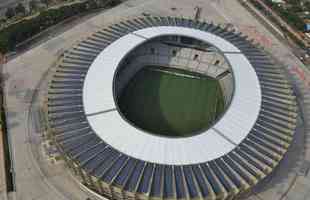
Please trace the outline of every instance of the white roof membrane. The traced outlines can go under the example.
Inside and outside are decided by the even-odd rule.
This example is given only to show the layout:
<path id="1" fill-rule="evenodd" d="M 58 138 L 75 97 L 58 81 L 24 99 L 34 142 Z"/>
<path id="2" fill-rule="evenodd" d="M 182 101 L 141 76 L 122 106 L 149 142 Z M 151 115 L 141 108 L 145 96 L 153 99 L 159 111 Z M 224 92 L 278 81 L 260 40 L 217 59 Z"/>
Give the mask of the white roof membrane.
<path id="1" fill-rule="evenodd" d="M 210 129 L 205 133 L 197 135 L 193 137 L 179 138 L 171 138 L 158 136 L 147 133 L 132 126 L 121 117 L 117 111 L 114 111 L 88 117 L 89 124 L 94 127 L 98 136 L 116 149 L 130 156 L 147 161 L 152 162 L 178 165 L 209 161 L 222 156 L 231 151 L 235 146 L 213 131 L 215 130 Z"/>
<path id="2" fill-rule="evenodd" d="M 104 111 L 115 108 L 116 107 L 114 102 L 113 95 L 113 80 L 115 71 L 122 59 L 126 56 L 129 51 L 146 40 L 131 34 L 129 34 L 120 38 L 115 42 L 110 45 L 101 52 L 94 61 L 90 67 L 85 79 L 83 91 L 83 96 L 84 110 L 86 115 Z"/>
<path id="3" fill-rule="evenodd" d="M 253 126 L 257 119 L 261 105 L 261 91 L 258 79 L 255 71 L 245 56 L 241 53 L 239 49 L 229 42 L 213 34 L 194 29 L 179 27 L 168 27 L 157 27 L 147 28 L 136 31 L 132 34 L 125 35 L 104 49 L 95 60 L 91 66 L 85 80 L 83 91 L 83 99 L 84 109 L 89 123 L 96 134 L 110 145 L 121 152 L 133 157 L 143 160 L 156 163 L 176 165 L 192 164 L 206 162 L 221 157 L 234 149 L 247 135 Z M 179 138 L 171 138 L 152 135 L 134 127 L 121 117 L 117 111 L 102 113 L 104 111 L 112 109 L 116 107 L 113 97 L 113 80 L 115 72 L 122 59 L 134 48 L 152 38 L 166 35 L 178 35 L 192 37 L 209 43 L 217 47 L 223 53 L 227 60 L 231 65 L 235 80 L 235 90 L 231 104 L 220 120 L 211 128 L 200 134 L 191 137 Z"/>
<path id="4" fill-rule="evenodd" d="M 224 39 L 220 37 L 210 33 L 203 31 L 200 30 L 183 27 L 167 26 L 164 26 L 160 27 L 152 27 L 138 30 L 138 31 L 133 32 L 134 34 L 150 39 L 156 37 L 167 35 L 175 35 L 191 37 L 211 44 L 216 47 L 223 52 L 240 52 L 240 50 L 232 44 Z"/>

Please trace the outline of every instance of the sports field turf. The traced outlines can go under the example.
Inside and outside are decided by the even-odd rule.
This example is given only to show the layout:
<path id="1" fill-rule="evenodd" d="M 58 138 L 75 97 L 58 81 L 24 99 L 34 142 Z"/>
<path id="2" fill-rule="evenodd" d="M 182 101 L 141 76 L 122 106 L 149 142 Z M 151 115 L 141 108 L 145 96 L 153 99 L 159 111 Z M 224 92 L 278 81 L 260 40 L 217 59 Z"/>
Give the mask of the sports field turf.
<path id="1" fill-rule="evenodd" d="M 166 136 L 189 136 L 194 134 L 201 130 L 209 127 L 224 109 L 224 102 L 219 83 L 216 80 L 199 74 L 177 69 L 150 66 L 144 68 L 135 75 L 123 91 L 118 101 L 120 109 L 127 119 L 137 126 L 151 133 Z"/>

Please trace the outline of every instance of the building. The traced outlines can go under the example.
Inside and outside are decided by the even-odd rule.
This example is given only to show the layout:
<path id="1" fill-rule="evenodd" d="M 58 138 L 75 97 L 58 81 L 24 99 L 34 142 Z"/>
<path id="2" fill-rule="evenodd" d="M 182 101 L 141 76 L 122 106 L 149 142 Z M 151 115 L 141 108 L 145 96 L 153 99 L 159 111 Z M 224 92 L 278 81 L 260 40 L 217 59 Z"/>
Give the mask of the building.
<path id="1" fill-rule="evenodd" d="M 69 167 L 80 181 L 91 190 L 111 199 L 221 199 L 232 198 L 250 189 L 273 171 L 285 154 L 294 136 L 297 116 L 297 103 L 291 85 L 281 68 L 274 63 L 270 57 L 254 45 L 243 35 L 213 24 L 180 18 L 168 17 L 145 17 L 123 21 L 102 29 L 67 51 L 57 69 L 53 78 L 50 82 L 47 104 L 49 131 L 52 135 L 59 150 L 63 155 Z M 129 80 L 146 64 L 178 67 L 218 78 L 227 77 L 227 81 L 223 81 L 222 88 L 225 92 L 226 112 L 209 128 L 189 137 L 164 137 L 147 133 L 126 120 L 120 111 L 117 102 L 118 93 Z M 222 56 L 228 65 L 219 65 L 221 58 L 207 65 L 202 59 L 211 52 Z M 227 83 L 233 83 L 231 89 Z"/>
<path id="2" fill-rule="evenodd" d="M 273 3 L 283 4 L 286 3 L 284 0 L 272 0 Z"/>
<path id="3" fill-rule="evenodd" d="M 306 32 L 310 32 L 310 20 L 304 20 L 305 26 L 305 30 Z"/>

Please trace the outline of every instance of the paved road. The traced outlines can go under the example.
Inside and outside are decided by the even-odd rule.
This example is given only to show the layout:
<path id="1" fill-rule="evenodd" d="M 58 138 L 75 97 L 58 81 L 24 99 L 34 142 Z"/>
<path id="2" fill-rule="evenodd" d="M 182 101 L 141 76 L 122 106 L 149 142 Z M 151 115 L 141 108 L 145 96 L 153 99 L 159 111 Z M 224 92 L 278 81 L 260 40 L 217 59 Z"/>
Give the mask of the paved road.
<path id="1" fill-rule="evenodd" d="M 0 7 L 1 9 L 9 7 L 19 2 L 21 2 L 24 0 L 0 0 Z"/>
<path id="2" fill-rule="evenodd" d="M 7 8 L 15 6 L 18 2 L 22 2 L 24 0 L 0 0 L 0 17 L 5 15 L 5 13 L 7 9 Z"/>
<path id="3" fill-rule="evenodd" d="M 0 0 L 0 17 L 5 14 L 5 12 L 7 8 L 15 6 L 17 3 L 21 2 L 27 4 L 27 2 L 31 1 L 29 0 Z"/>

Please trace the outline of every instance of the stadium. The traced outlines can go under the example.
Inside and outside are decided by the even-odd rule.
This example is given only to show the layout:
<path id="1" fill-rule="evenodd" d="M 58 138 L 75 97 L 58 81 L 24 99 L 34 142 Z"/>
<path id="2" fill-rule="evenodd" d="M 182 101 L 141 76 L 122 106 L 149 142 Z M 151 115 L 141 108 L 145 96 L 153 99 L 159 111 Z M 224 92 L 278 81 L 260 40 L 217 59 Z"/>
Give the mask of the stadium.
<path id="1" fill-rule="evenodd" d="M 231 199 L 251 189 L 275 169 L 285 154 L 294 136 L 297 120 L 297 103 L 291 85 L 282 68 L 275 63 L 271 57 L 241 33 L 210 23 L 181 18 L 167 17 L 142 17 L 119 22 L 97 32 L 65 52 L 50 82 L 47 100 L 48 120 L 49 131 L 68 166 L 80 182 L 94 192 L 111 199 Z"/>

